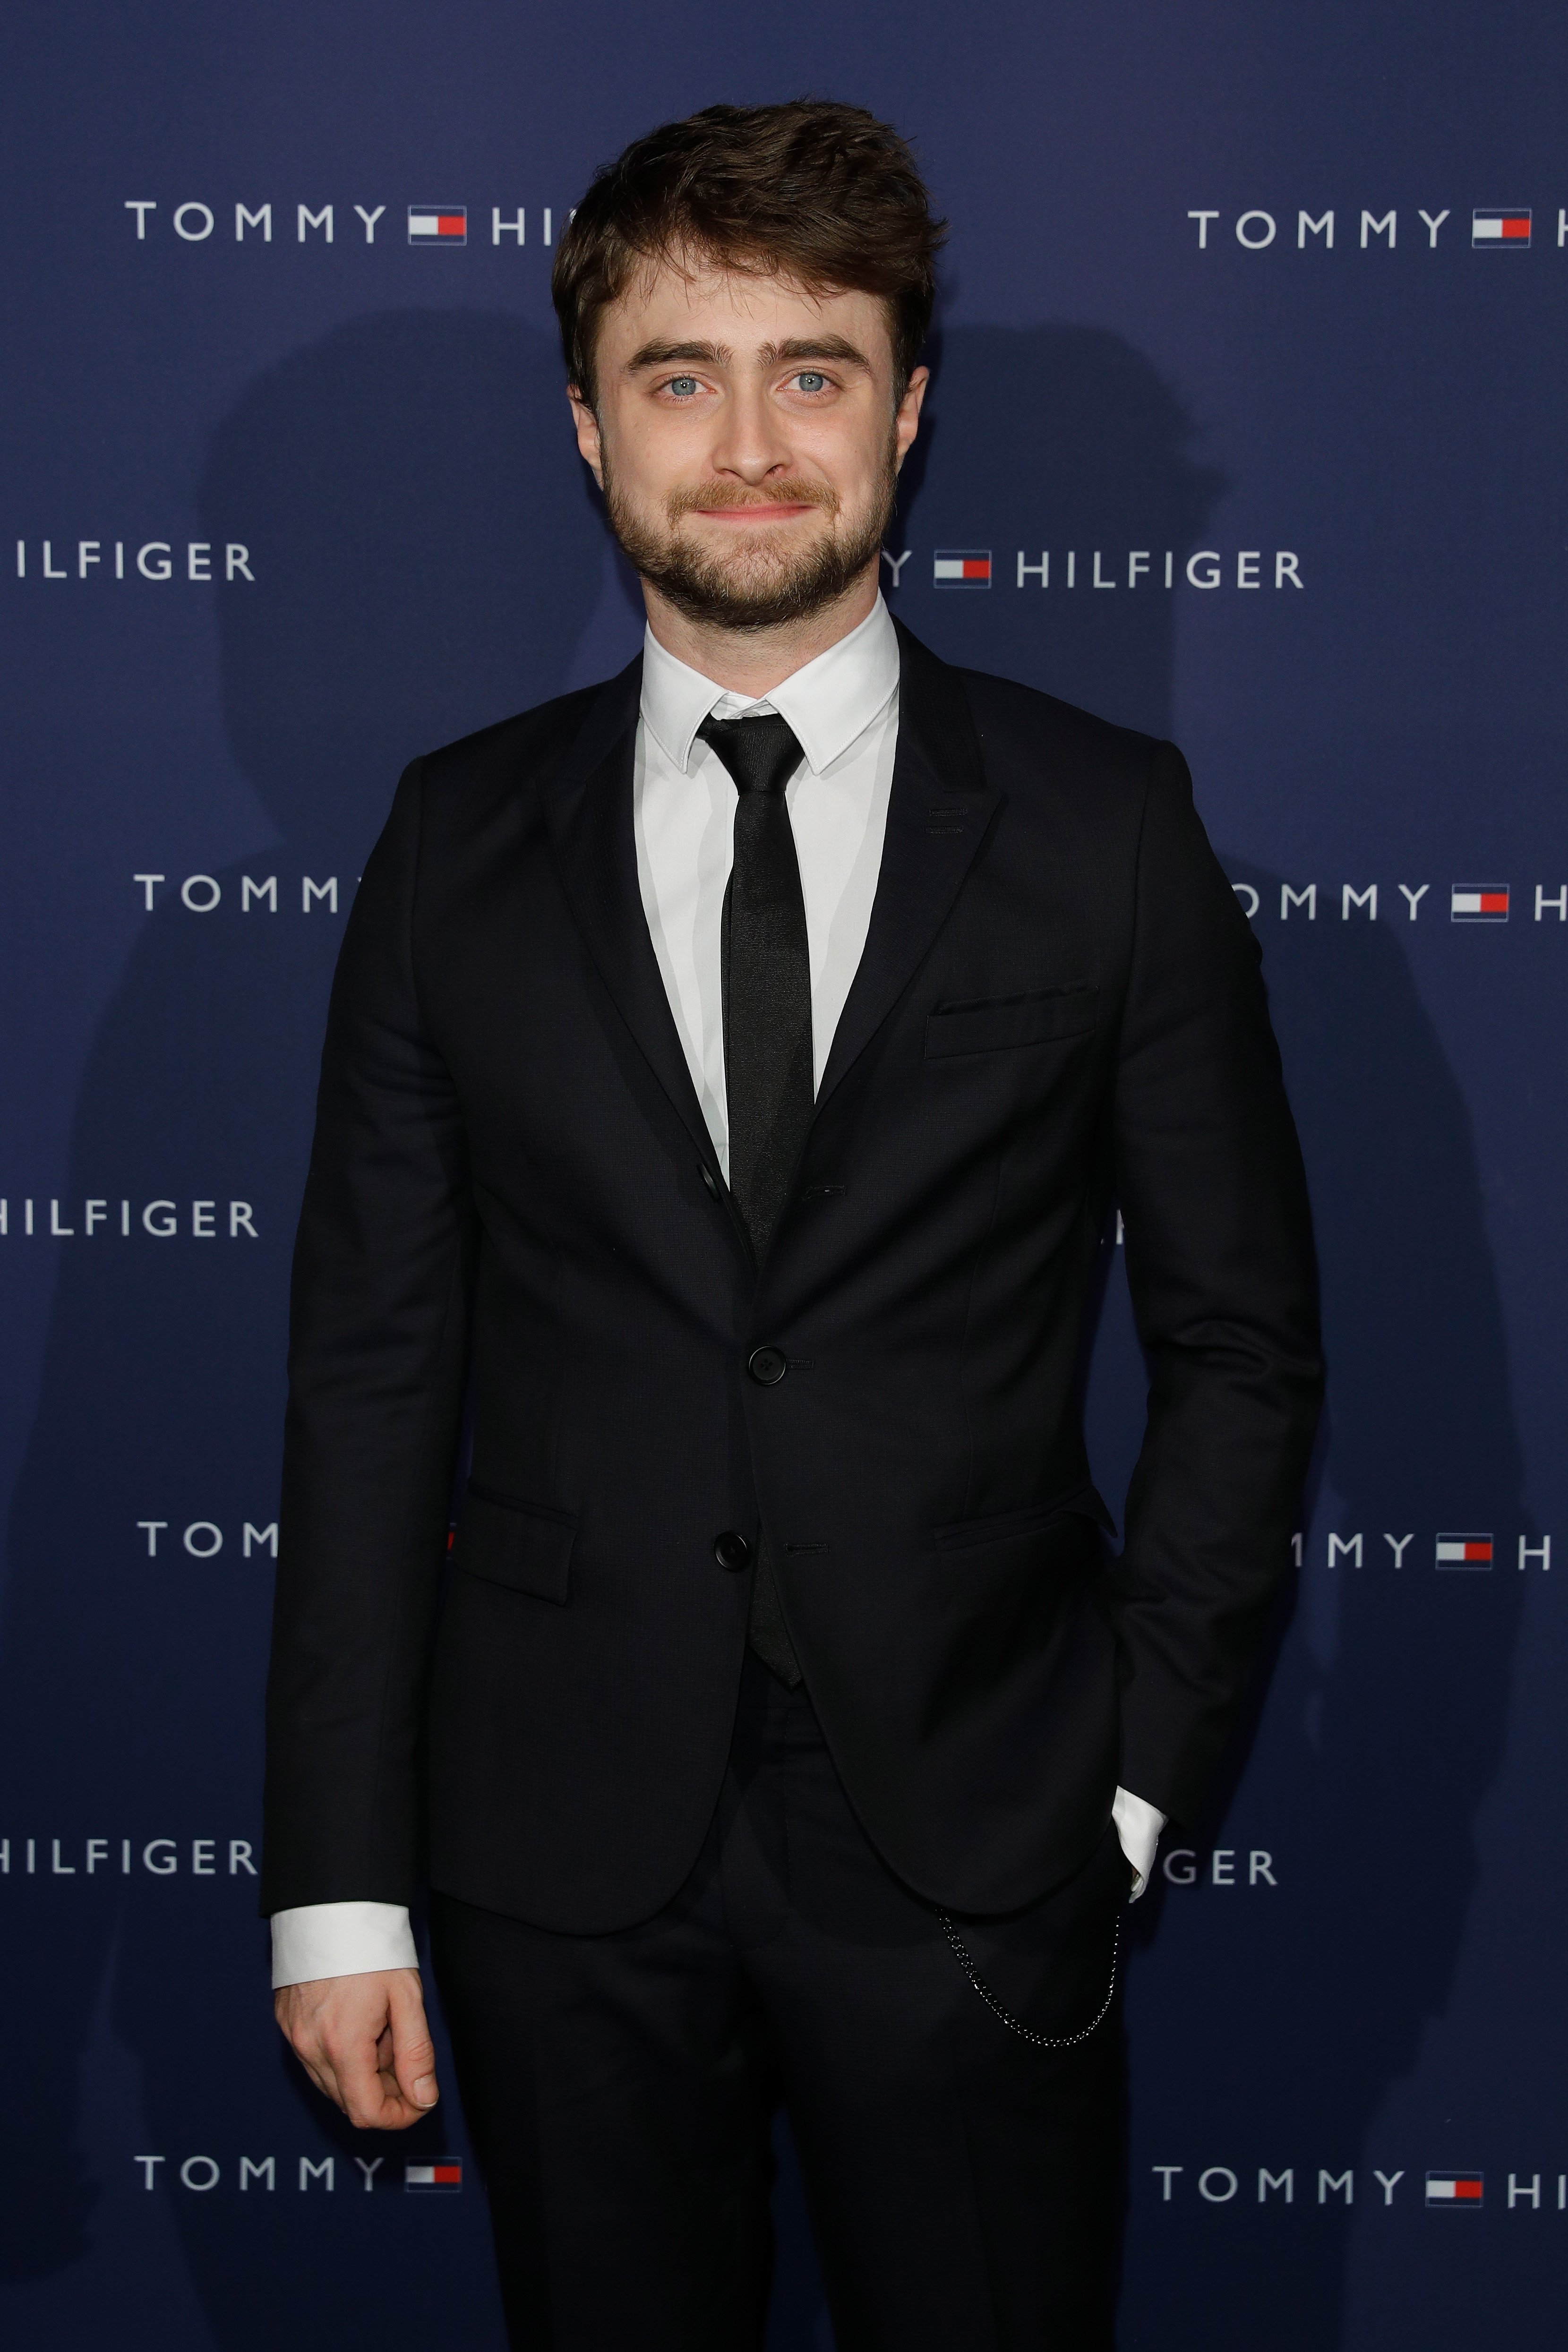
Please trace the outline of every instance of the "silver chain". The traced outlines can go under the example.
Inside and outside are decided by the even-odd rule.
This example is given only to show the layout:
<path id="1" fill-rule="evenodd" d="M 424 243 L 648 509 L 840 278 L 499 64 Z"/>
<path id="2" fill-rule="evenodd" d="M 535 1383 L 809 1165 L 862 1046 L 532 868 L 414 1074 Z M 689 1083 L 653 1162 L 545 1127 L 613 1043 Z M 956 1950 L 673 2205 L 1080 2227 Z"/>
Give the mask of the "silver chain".
<path id="1" fill-rule="evenodd" d="M 1082 2042 L 1094 2033 L 1110 2011 L 1115 1991 L 1120 1942 L 1120 1913 L 1116 1918 L 1110 1984 L 1100 2011 L 1089 2024 L 1072 2035 L 1056 2037 L 1041 2034 L 1017 2019 L 1004 2006 L 980 1976 L 950 1914 L 936 1913 L 952 1952 L 973 1989 L 1000 2022 L 1036 2048 L 1066 2050 Z"/>

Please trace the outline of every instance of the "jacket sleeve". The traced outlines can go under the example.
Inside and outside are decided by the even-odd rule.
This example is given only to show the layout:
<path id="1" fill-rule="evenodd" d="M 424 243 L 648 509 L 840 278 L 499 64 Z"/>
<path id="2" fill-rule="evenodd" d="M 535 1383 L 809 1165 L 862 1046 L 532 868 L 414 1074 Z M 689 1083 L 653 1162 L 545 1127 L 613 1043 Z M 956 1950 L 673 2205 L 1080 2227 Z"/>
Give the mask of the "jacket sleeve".
<path id="1" fill-rule="evenodd" d="M 417 1840 L 416 1755 L 464 1392 L 473 1225 L 461 1114 L 452 1080 L 423 1020 L 415 977 L 412 942 L 420 845 L 422 772 L 417 761 L 403 775 L 387 824 L 367 864 L 349 920 L 331 994 L 311 1158 L 294 1255 L 279 1549 L 268 1691 L 262 1911 L 337 1901 L 409 1902 Z"/>
<path id="2" fill-rule="evenodd" d="M 1155 750 L 1140 838 L 1131 964 L 1115 1078 L 1114 1149 L 1131 1301 L 1151 1377 L 1146 1433 L 1128 1496 L 1126 1539 L 1115 1582 L 1124 1663 L 1122 1783 L 1166 1812 L 1190 1822 L 1241 1704 L 1283 1577 L 1322 1395 L 1315 1267 L 1304 1174 L 1259 972 L 1260 951 L 1196 816 L 1186 764 L 1170 744 Z"/>

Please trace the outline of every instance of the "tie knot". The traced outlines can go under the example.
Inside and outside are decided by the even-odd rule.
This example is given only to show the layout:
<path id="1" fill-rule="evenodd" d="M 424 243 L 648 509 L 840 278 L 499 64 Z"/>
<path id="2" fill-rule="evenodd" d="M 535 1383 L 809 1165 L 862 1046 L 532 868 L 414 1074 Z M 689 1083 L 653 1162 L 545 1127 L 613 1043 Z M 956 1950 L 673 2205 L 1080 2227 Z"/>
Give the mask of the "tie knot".
<path id="1" fill-rule="evenodd" d="M 740 794 L 780 795 L 803 756 L 799 741 L 786 720 L 774 713 L 722 721 L 710 715 L 698 729 L 698 736 L 712 749 L 729 772 Z"/>

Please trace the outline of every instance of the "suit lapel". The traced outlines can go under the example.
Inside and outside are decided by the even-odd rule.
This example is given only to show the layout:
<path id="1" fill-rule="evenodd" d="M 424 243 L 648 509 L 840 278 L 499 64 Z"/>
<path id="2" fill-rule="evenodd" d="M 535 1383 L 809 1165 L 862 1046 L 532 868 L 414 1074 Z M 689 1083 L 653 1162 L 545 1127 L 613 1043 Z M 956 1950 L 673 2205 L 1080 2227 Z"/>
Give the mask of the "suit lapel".
<path id="1" fill-rule="evenodd" d="M 864 952 L 837 1030 L 816 1099 L 818 1112 L 882 1024 L 905 990 L 946 919 L 990 825 L 1001 796 L 986 783 L 979 743 L 959 673 L 935 656 L 898 624 L 900 654 L 898 737 L 882 861 Z"/>
<path id="2" fill-rule="evenodd" d="M 544 796 L 546 816 L 563 887 L 597 969 L 624 1021 L 706 1161 L 712 1159 L 712 1144 L 698 1101 L 649 935 L 637 874 L 633 806 L 636 740 L 640 701 L 641 656 L 603 688 Z"/>
<path id="3" fill-rule="evenodd" d="M 817 1097 L 818 1113 L 895 1006 L 941 929 L 985 835 L 1001 796 L 986 783 L 980 747 L 959 673 L 937 658 L 899 625 L 900 656 L 899 731 L 882 860 L 865 949 L 836 1033 Z M 546 814 L 563 890 L 605 983 L 633 1037 L 705 1160 L 712 1150 L 649 937 L 637 877 L 633 814 L 633 780 L 641 679 L 640 657 L 602 689 L 545 794 Z"/>

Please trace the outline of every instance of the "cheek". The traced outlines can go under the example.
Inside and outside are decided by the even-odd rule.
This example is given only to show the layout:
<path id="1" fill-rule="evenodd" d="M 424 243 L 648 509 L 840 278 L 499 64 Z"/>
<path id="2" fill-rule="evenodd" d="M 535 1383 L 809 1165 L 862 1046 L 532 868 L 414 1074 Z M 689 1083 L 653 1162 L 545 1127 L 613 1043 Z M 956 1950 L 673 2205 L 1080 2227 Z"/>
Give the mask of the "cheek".
<path id="1" fill-rule="evenodd" d="M 671 490 L 705 474 L 708 446 L 711 436 L 701 417 L 675 411 L 644 410 L 630 422 L 620 446 L 622 453 L 616 474 L 635 496 L 654 502 L 661 501 Z"/>
<path id="2" fill-rule="evenodd" d="M 826 415 L 807 421 L 813 429 L 801 438 L 802 454 L 809 454 L 833 483 L 847 508 L 865 504 L 879 491 L 889 463 L 889 436 L 879 422 L 874 426 L 865 417 Z"/>

